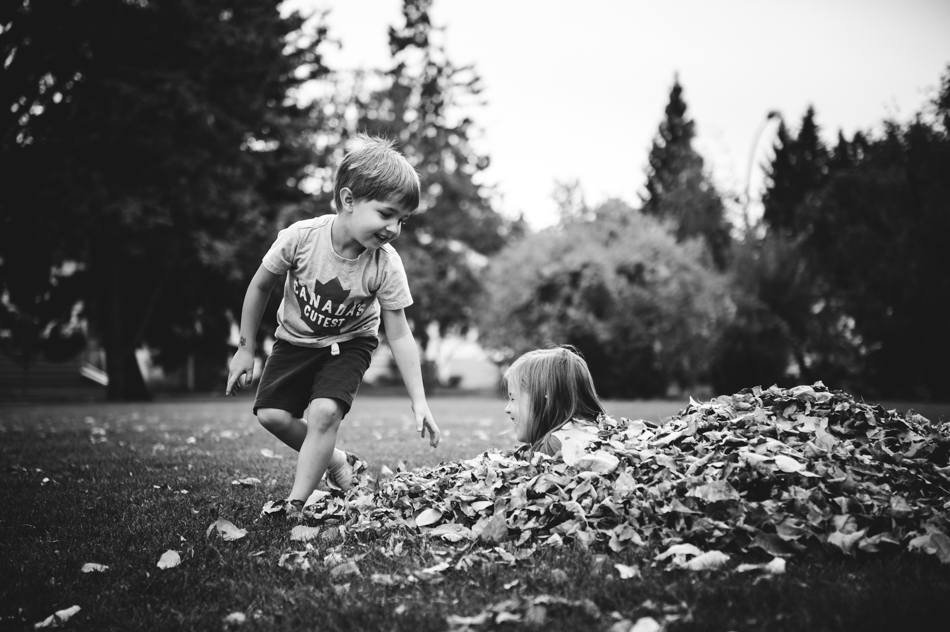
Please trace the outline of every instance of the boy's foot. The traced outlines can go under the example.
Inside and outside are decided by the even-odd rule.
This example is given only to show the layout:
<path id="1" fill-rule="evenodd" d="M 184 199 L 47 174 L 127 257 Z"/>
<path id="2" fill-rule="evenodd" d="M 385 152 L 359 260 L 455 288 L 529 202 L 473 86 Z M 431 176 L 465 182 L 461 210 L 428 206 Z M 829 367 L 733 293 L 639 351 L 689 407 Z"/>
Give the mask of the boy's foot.
<path id="1" fill-rule="evenodd" d="M 343 491 L 348 491 L 354 486 L 358 484 L 358 477 L 359 473 L 366 469 L 366 463 L 353 454 L 339 450 L 334 450 L 334 454 L 327 469 L 327 479 L 329 483 Z"/>
<path id="2" fill-rule="evenodd" d="M 284 517 L 290 519 L 302 517 L 304 502 L 303 500 L 297 500 L 283 499 L 274 501 L 267 501 L 264 505 L 261 511 L 261 517 Z"/>

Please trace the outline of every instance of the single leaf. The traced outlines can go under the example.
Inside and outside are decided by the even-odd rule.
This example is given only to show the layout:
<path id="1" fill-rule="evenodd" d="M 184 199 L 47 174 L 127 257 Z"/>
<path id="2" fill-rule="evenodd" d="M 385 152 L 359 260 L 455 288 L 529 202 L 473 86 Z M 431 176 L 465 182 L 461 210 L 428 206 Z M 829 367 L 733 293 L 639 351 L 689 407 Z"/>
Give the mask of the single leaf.
<path id="1" fill-rule="evenodd" d="M 207 528 L 206 535 L 210 535 L 212 530 L 216 530 L 221 537 L 227 541 L 232 541 L 240 539 L 247 535 L 247 531 L 237 527 L 228 520 L 219 518 Z"/>
<path id="2" fill-rule="evenodd" d="M 932 532 L 930 541 L 935 553 L 940 561 L 945 564 L 950 563 L 950 538 L 942 532 Z"/>
<path id="3" fill-rule="evenodd" d="M 693 558 L 684 564 L 686 569 L 696 571 L 717 569 L 727 563 L 730 558 L 730 556 L 717 550 L 713 550 L 701 554 Z"/>
<path id="4" fill-rule="evenodd" d="M 297 525 L 291 531 L 291 541 L 303 541 L 305 542 L 317 538 L 320 532 L 320 528 L 315 526 Z"/>
<path id="5" fill-rule="evenodd" d="M 429 507 L 421 510 L 416 514 L 415 519 L 416 526 L 421 527 L 425 527 L 434 524 L 440 520 L 442 516 L 442 512 L 437 509 Z"/>
<path id="6" fill-rule="evenodd" d="M 620 579 L 628 579 L 638 577 L 640 577 L 640 570 L 638 566 L 634 565 L 627 565 L 616 563 L 614 566 L 618 572 Z"/>
<path id="7" fill-rule="evenodd" d="M 82 573 L 99 572 L 103 572 L 109 569 L 109 566 L 96 563 L 86 563 L 82 566 L 81 571 Z"/>
<path id="8" fill-rule="evenodd" d="M 785 455 L 775 455 L 775 463 L 779 470 L 790 473 L 798 472 L 804 469 L 804 465 L 792 458 Z"/>
<path id="9" fill-rule="evenodd" d="M 80 606 L 74 605 L 75 606 L 58 611 L 51 615 L 41 622 L 36 623 L 34 626 L 35 629 L 57 627 L 67 621 L 78 612 L 81 610 Z"/>
<path id="10" fill-rule="evenodd" d="M 475 537 L 471 530 L 457 523 L 445 523 L 435 527 L 427 533 L 431 536 L 438 536 L 447 541 L 452 542 L 458 542 L 462 540 L 473 540 Z"/>
<path id="11" fill-rule="evenodd" d="M 619 459 L 614 455 L 602 450 L 582 455 L 577 461 L 576 466 L 579 470 L 586 470 L 602 474 L 606 474 L 614 471 L 619 464 Z"/>
<path id="12" fill-rule="evenodd" d="M 169 569 L 178 566 L 181 562 L 181 558 L 178 552 L 173 550 L 167 550 L 160 558 L 157 564 L 158 568 L 163 569 Z"/>
<path id="13" fill-rule="evenodd" d="M 237 611 L 239 612 L 233 612 L 225 617 L 224 617 L 223 621 L 226 626 L 236 626 L 243 625 L 246 620 L 246 616 L 244 613 Z"/>
<path id="14" fill-rule="evenodd" d="M 657 621 L 651 617 L 640 617 L 629 630 L 629 632 L 659 632 L 662 630 L 662 626 Z"/>
<path id="15" fill-rule="evenodd" d="M 694 545 L 686 543 L 684 544 L 676 544 L 669 547 L 665 552 L 658 554 L 654 559 L 658 561 L 665 559 L 671 556 L 694 556 L 701 555 L 703 551 Z"/>
<path id="16" fill-rule="evenodd" d="M 492 516 L 479 536 L 483 541 L 494 542 L 502 542 L 508 539 L 508 529 L 505 518 L 504 512 L 498 512 Z"/>
<path id="17" fill-rule="evenodd" d="M 360 571 L 355 561 L 349 560 L 330 569 L 330 576 L 334 578 L 351 574 L 360 575 Z"/>

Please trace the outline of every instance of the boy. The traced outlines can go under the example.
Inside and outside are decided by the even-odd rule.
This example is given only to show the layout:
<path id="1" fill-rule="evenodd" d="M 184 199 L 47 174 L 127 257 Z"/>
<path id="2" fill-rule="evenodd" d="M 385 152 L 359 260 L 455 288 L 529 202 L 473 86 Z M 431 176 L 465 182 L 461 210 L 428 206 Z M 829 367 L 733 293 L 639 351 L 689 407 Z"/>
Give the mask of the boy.
<path id="1" fill-rule="evenodd" d="M 230 364 L 226 395 L 235 394 L 235 388 L 251 384 L 256 336 L 264 308 L 274 284 L 286 273 L 274 348 L 265 365 L 253 409 L 260 423 L 285 444 L 299 452 L 293 488 L 281 507 L 288 516 L 298 514 L 327 471 L 329 479 L 345 491 L 352 486 L 351 456 L 335 448 L 338 429 L 350 406 L 378 343 L 378 327 L 382 320 L 392 353 L 409 394 L 418 432 L 424 437 L 428 429 L 430 446 L 437 447 L 441 435 L 426 402 L 417 349 L 403 309 L 413 303 L 401 259 L 389 243 L 399 235 L 402 226 L 419 204 L 420 182 L 414 169 L 389 141 L 360 134 L 353 149 L 346 154 L 336 174 L 333 192 L 337 213 L 295 223 L 280 232 L 248 287 L 242 310 L 239 347 Z"/>

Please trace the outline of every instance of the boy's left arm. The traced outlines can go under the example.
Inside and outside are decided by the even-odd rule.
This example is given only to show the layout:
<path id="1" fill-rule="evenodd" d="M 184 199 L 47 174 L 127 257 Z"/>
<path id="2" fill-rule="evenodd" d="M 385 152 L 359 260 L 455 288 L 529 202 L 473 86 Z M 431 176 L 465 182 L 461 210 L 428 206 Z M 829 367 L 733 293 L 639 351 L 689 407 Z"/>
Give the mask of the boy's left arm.
<path id="1" fill-rule="evenodd" d="M 410 398 L 416 422 L 417 430 L 424 438 L 428 429 L 431 447 L 437 447 L 440 441 L 441 434 L 428 407 L 425 395 L 419 358 L 419 351 L 411 332 L 403 309 L 395 310 L 382 309 L 381 318 L 384 325 L 388 343 Z"/>

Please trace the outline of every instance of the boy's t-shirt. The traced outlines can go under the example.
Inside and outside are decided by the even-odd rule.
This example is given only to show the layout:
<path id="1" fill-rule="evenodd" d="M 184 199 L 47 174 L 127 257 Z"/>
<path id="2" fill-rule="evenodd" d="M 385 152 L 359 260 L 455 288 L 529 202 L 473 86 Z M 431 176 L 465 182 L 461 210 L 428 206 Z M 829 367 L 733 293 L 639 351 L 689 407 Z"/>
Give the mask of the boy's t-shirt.
<path id="1" fill-rule="evenodd" d="M 380 309 L 395 310 L 405 308 L 413 303 L 405 271 L 399 255 L 389 243 L 375 250 L 367 249 L 355 259 L 346 259 L 337 254 L 332 247 L 331 227 L 336 215 L 325 215 L 297 222 L 279 232 L 277 239 L 263 259 L 262 265 L 273 274 L 287 273 L 283 298 L 278 310 L 278 326 L 276 337 L 298 346 L 323 347 L 362 336 L 378 336 Z"/>

